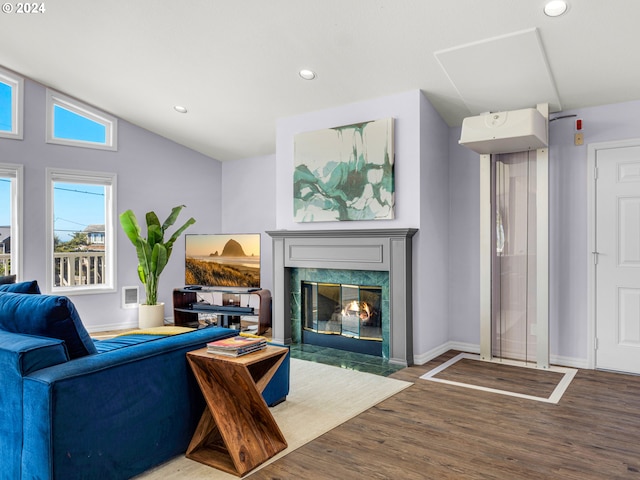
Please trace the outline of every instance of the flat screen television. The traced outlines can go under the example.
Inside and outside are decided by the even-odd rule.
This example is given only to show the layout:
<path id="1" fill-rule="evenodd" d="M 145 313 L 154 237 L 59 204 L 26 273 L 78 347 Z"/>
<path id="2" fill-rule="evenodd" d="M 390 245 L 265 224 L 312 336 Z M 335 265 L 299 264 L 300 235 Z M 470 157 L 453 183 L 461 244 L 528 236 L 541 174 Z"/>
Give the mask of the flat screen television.
<path id="1" fill-rule="evenodd" d="M 260 234 L 244 234 L 185 234 L 185 285 L 190 286 L 217 287 L 260 288 Z"/>

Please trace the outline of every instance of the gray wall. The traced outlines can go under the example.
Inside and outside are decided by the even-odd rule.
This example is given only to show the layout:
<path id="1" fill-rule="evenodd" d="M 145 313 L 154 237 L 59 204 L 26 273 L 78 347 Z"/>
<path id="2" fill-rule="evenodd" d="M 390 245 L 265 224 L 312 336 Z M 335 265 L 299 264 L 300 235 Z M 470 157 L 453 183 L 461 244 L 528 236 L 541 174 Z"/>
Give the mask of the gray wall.
<path id="1" fill-rule="evenodd" d="M 222 217 L 222 232 L 229 233 L 261 233 L 261 286 L 272 291 L 273 279 L 272 250 L 271 238 L 264 231 L 274 230 L 276 223 L 275 194 L 275 155 L 259 157 L 228 162 L 222 164 Z"/>
<path id="2" fill-rule="evenodd" d="M 448 326 L 449 268 L 448 264 L 449 252 L 448 228 L 449 224 L 449 152 L 448 137 L 449 129 L 425 97 L 420 95 L 419 103 L 420 111 L 420 155 L 419 159 L 420 185 L 420 204 L 412 206 L 419 210 L 420 220 L 419 231 L 414 238 L 414 282 L 414 298 L 418 303 L 419 309 L 414 309 L 414 356 L 419 363 L 439 352 L 437 348 L 448 341 Z"/>
<path id="3" fill-rule="evenodd" d="M 479 262 L 479 178 L 480 168 L 479 155 L 464 147 L 457 145 L 460 134 L 460 128 L 450 128 L 449 135 L 449 257 L 448 299 L 449 307 L 448 332 L 449 340 L 464 344 L 479 346 L 480 329 Z"/>
<path id="4" fill-rule="evenodd" d="M 121 120 L 119 122 L 119 150 L 115 152 L 45 144 L 45 89 L 41 84 L 25 80 L 24 141 L 0 139 L 0 162 L 24 165 L 24 259 L 22 279 L 37 279 L 40 285 L 45 286 L 45 168 L 52 167 L 117 173 L 118 177 L 117 208 L 119 213 L 131 207 L 140 219 L 148 210 L 155 210 L 163 220 L 170 212 L 171 208 L 179 204 L 187 205 L 180 218 L 196 217 L 197 223 L 187 231 L 194 233 L 205 233 L 221 230 L 221 163 Z M 121 287 L 140 285 L 140 297 L 144 300 L 144 292 L 136 273 L 137 260 L 134 248 L 118 226 L 117 247 L 117 293 L 70 296 L 78 309 L 84 323 L 90 331 L 137 326 L 137 309 L 124 309 L 120 307 Z M 171 292 L 173 288 L 184 284 L 184 240 L 179 240 L 176 245 L 169 263 L 160 280 L 159 300 L 166 302 L 165 315 L 171 316 Z"/>

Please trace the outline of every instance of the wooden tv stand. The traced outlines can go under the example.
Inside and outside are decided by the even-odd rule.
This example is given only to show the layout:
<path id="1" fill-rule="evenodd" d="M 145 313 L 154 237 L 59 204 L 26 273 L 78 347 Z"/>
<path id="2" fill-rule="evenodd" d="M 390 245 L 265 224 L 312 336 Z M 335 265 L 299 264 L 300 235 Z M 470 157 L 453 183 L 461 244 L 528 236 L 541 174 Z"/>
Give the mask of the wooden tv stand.
<path id="1" fill-rule="evenodd" d="M 246 316 L 258 316 L 258 327 L 257 334 L 261 335 L 271 327 L 272 320 L 271 309 L 271 292 L 266 289 L 258 289 L 249 291 L 245 289 L 232 290 L 227 288 L 203 287 L 201 289 L 177 288 L 173 290 L 173 300 L 174 322 L 175 326 L 198 326 L 198 314 L 204 313 L 217 315 L 221 319 L 220 326 L 228 327 L 230 321 L 233 317 Z M 203 304 L 198 302 L 198 294 L 202 297 L 217 293 L 236 295 L 257 295 L 259 299 L 259 307 L 255 309 L 238 305 L 214 305 L 213 301 Z M 209 296 L 213 299 L 213 295 Z"/>

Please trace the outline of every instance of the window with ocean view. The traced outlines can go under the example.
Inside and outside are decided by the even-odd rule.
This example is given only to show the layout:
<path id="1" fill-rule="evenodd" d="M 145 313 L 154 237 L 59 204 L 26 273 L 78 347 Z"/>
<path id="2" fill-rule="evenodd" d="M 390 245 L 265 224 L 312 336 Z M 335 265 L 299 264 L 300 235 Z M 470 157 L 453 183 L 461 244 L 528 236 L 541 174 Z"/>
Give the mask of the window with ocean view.
<path id="1" fill-rule="evenodd" d="M 115 174 L 47 169 L 47 182 L 49 190 L 47 210 L 48 258 L 47 286 L 51 292 L 94 293 L 100 291 L 113 291 L 115 274 L 114 248 L 115 234 Z"/>

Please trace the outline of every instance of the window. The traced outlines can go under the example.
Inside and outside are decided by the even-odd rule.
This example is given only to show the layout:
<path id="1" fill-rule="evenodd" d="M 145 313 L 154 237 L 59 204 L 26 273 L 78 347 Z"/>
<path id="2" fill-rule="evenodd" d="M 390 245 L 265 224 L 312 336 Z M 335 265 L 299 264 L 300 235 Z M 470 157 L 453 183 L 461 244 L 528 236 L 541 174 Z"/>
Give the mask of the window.
<path id="1" fill-rule="evenodd" d="M 47 288 L 49 292 L 67 294 L 109 292 L 115 291 L 115 265 L 116 175 L 108 173 L 47 169 L 47 268 Z"/>
<path id="2" fill-rule="evenodd" d="M 0 163 L 0 276 L 14 274 L 21 278 L 22 260 L 22 185 L 23 169 L 22 165 L 4 164 Z"/>
<path id="3" fill-rule="evenodd" d="M 57 144 L 99 149 L 117 150 L 117 119 L 89 106 L 51 90 L 47 89 L 47 142 Z"/>
<path id="4" fill-rule="evenodd" d="M 22 127 L 23 121 L 23 79 L 8 71 L 0 68 L 0 137 L 18 139 L 23 139 Z"/>

